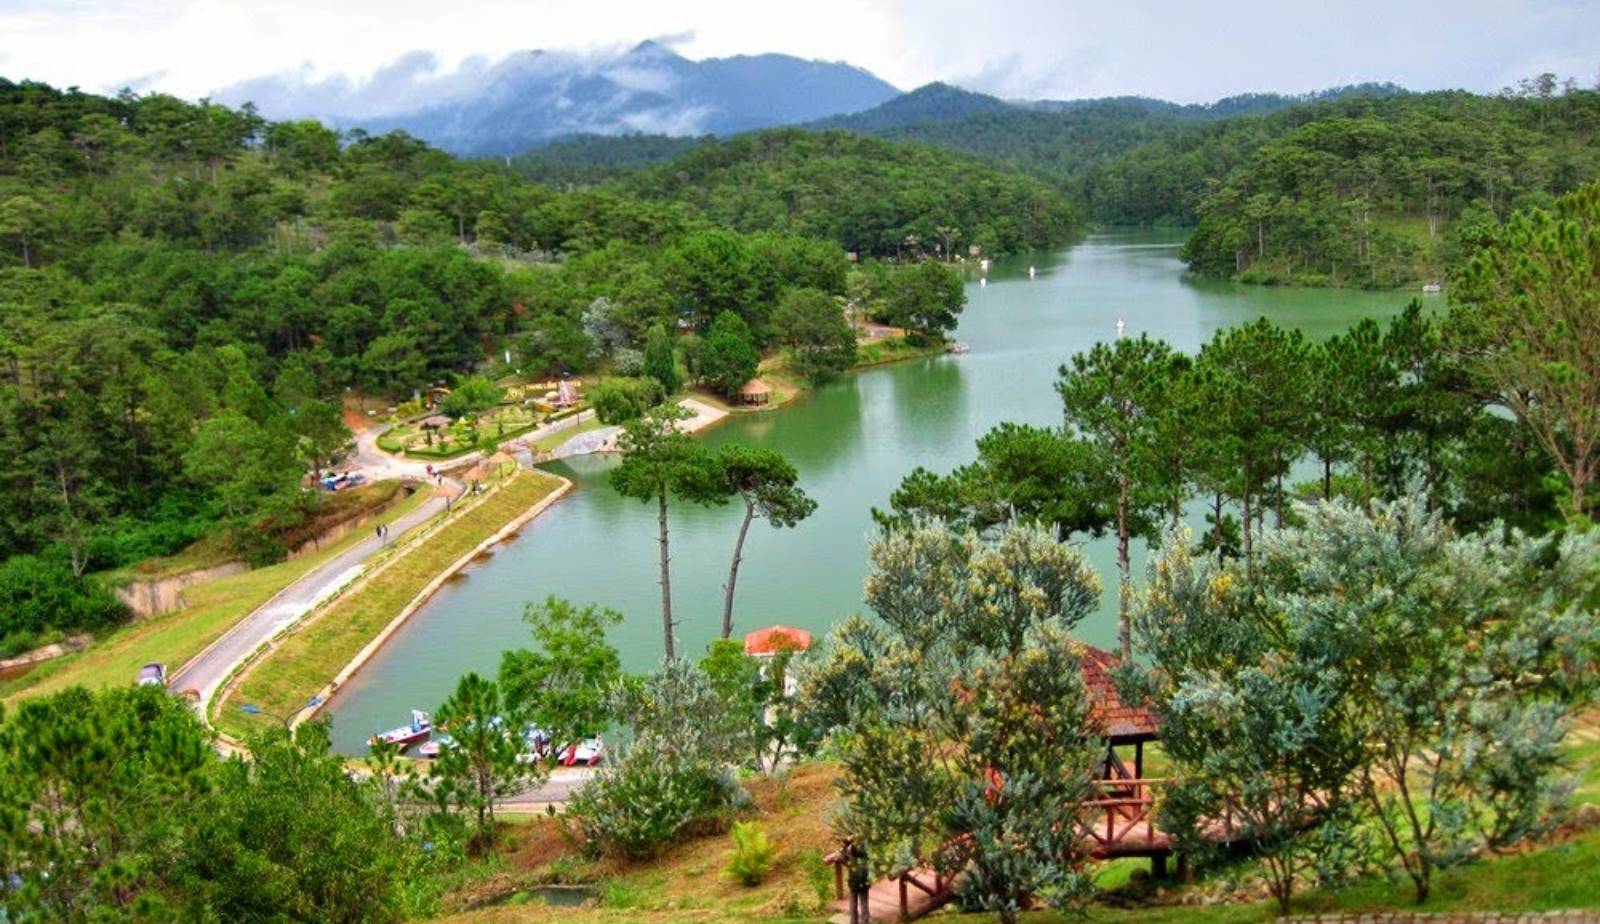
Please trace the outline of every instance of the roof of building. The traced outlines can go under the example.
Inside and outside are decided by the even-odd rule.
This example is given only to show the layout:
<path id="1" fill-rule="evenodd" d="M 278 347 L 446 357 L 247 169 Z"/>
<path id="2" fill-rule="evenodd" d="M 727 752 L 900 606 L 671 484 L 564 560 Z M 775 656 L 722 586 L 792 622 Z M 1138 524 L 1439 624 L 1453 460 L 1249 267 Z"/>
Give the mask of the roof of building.
<path id="1" fill-rule="evenodd" d="M 1103 725 L 1106 737 L 1115 743 L 1151 740 L 1158 736 L 1161 725 L 1159 716 L 1146 707 L 1124 705 L 1119 698 L 1112 673 L 1120 664 L 1120 659 L 1110 652 L 1085 644 L 1080 667 L 1083 679 L 1094 704 L 1093 714 Z"/>
<path id="2" fill-rule="evenodd" d="M 812 643 L 812 634 L 805 630 L 778 625 L 753 631 L 745 636 L 745 652 L 750 655 L 759 655 L 774 654 L 782 650 L 803 651 L 808 650 Z"/>
<path id="3" fill-rule="evenodd" d="M 740 395 L 762 395 L 771 393 L 771 387 L 759 378 L 755 378 L 748 381 L 741 389 Z"/>

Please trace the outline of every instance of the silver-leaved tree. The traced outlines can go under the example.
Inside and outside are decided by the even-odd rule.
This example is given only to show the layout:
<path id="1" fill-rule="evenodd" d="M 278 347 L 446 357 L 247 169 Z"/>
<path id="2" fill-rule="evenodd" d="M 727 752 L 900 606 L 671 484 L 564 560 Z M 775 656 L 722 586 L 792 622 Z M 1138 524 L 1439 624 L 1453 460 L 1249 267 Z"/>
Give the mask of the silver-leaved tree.
<path id="1" fill-rule="evenodd" d="M 1532 833 L 1549 819 L 1556 796 L 1557 749 L 1569 718 L 1596 691 L 1600 628 L 1592 607 L 1600 589 L 1600 537 L 1592 531 L 1544 538 L 1491 531 L 1464 536 L 1415 497 L 1363 510 L 1339 502 L 1299 508 L 1300 527 L 1269 531 L 1260 540 L 1253 574 L 1240 565 L 1195 561 L 1176 537 L 1152 565 L 1150 585 L 1135 622 L 1139 640 L 1153 662 L 1157 699 L 1167 718 L 1162 740 L 1184 780 L 1167 803 L 1167 820 L 1198 837 L 1206 826 L 1226 822 L 1245 827 L 1267 860 L 1269 880 L 1284 907 L 1297 874 L 1336 871 L 1346 839 L 1330 836 L 1329 822 L 1355 821 L 1412 881 L 1418 902 L 1427 899 L 1434 872 L 1482 844 L 1502 845 Z"/>

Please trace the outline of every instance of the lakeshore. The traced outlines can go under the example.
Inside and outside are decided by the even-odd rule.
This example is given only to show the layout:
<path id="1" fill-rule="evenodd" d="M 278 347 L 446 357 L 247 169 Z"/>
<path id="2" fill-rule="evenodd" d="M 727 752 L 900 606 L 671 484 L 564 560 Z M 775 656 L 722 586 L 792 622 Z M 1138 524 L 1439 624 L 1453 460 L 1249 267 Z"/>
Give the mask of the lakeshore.
<path id="1" fill-rule="evenodd" d="M 1064 251 L 1024 256 L 994 265 L 985 286 L 968 283 L 969 305 L 954 336 L 972 347 L 966 355 L 939 353 L 866 369 L 798 393 L 778 410 L 732 413 L 701 436 L 711 447 L 734 443 L 778 449 L 800 469 L 801 486 L 820 503 L 815 515 L 794 529 L 752 528 L 740 576 L 734 635 L 777 622 L 824 634 L 837 619 L 859 608 L 871 507 L 885 507 L 889 494 L 916 465 L 943 472 L 970 460 L 974 441 L 1001 420 L 1058 426 L 1061 408 L 1053 390 L 1057 367 L 1074 352 L 1113 335 L 1116 319 L 1192 350 L 1214 330 L 1264 315 L 1297 325 L 1314 339 L 1333 334 L 1363 316 L 1385 318 L 1403 308 L 1408 295 L 1257 287 L 1190 279 L 1177 256 L 1181 233 L 1143 231 L 1100 235 Z M 611 635 L 629 671 L 646 671 L 659 664 L 661 650 L 654 508 L 617 496 L 607 482 L 615 457 L 588 454 L 543 464 L 545 470 L 575 482 L 573 491 L 490 557 L 468 565 L 410 619 L 328 706 L 337 750 L 363 754 L 367 735 L 404 717 L 409 709 L 435 706 L 466 670 L 494 672 L 502 650 L 528 644 L 523 605 L 550 595 L 617 608 L 626 619 Z M 679 649 L 696 657 L 716 633 L 723 581 L 741 510 L 674 504 L 671 515 L 674 603 L 680 614 Z M 1105 646 L 1113 641 L 1115 580 L 1109 580 L 1100 611 L 1080 626 L 1085 642 Z M 1113 575 L 1114 549 L 1109 540 L 1090 540 L 1084 552 L 1103 576 Z M 1135 572 L 1143 567 L 1143 545 L 1135 549 Z"/>

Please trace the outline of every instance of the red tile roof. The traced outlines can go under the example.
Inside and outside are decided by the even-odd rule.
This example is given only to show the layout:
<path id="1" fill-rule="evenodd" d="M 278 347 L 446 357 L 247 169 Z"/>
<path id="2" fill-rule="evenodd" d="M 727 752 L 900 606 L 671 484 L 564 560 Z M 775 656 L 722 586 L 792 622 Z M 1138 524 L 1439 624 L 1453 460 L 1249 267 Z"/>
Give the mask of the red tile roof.
<path id="1" fill-rule="evenodd" d="M 1093 715 L 1103 724 L 1106 736 L 1115 743 L 1124 741 L 1151 740 L 1158 736 L 1161 724 L 1160 718 L 1148 708 L 1123 705 L 1118 696 L 1112 673 L 1120 665 L 1120 659 L 1110 652 L 1085 644 L 1080 667 L 1084 682 L 1094 703 Z"/>
<path id="2" fill-rule="evenodd" d="M 745 635 L 745 652 L 750 655 L 774 654 L 782 650 L 805 651 L 809 649 L 812 643 L 812 635 L 808 631 L 779 625 L 757 630 Z"/>

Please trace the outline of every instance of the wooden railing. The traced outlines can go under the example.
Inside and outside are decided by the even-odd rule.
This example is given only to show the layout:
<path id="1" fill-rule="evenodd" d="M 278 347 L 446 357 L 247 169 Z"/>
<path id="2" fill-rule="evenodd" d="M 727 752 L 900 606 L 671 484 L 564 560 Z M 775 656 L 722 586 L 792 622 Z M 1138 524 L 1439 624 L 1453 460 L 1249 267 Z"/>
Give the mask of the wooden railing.
<path id="1" fill-rule="evenodd" d="M 1128 837 L 1143 823 L 1143 836 L 1134 841 L 1149 850 L 1158 846 L 1155 836 L 1154 818 L 1155 796 L 1153 788 L 1167 784 L 1167 780 L 1158 778 L 1146 779 L 1121 778 L 1101 781 L 1098 785 L 1102 796 L 1081 803 L 1085 813 L 1085 829 L 1102 851 L 1129 844 Z"/>

